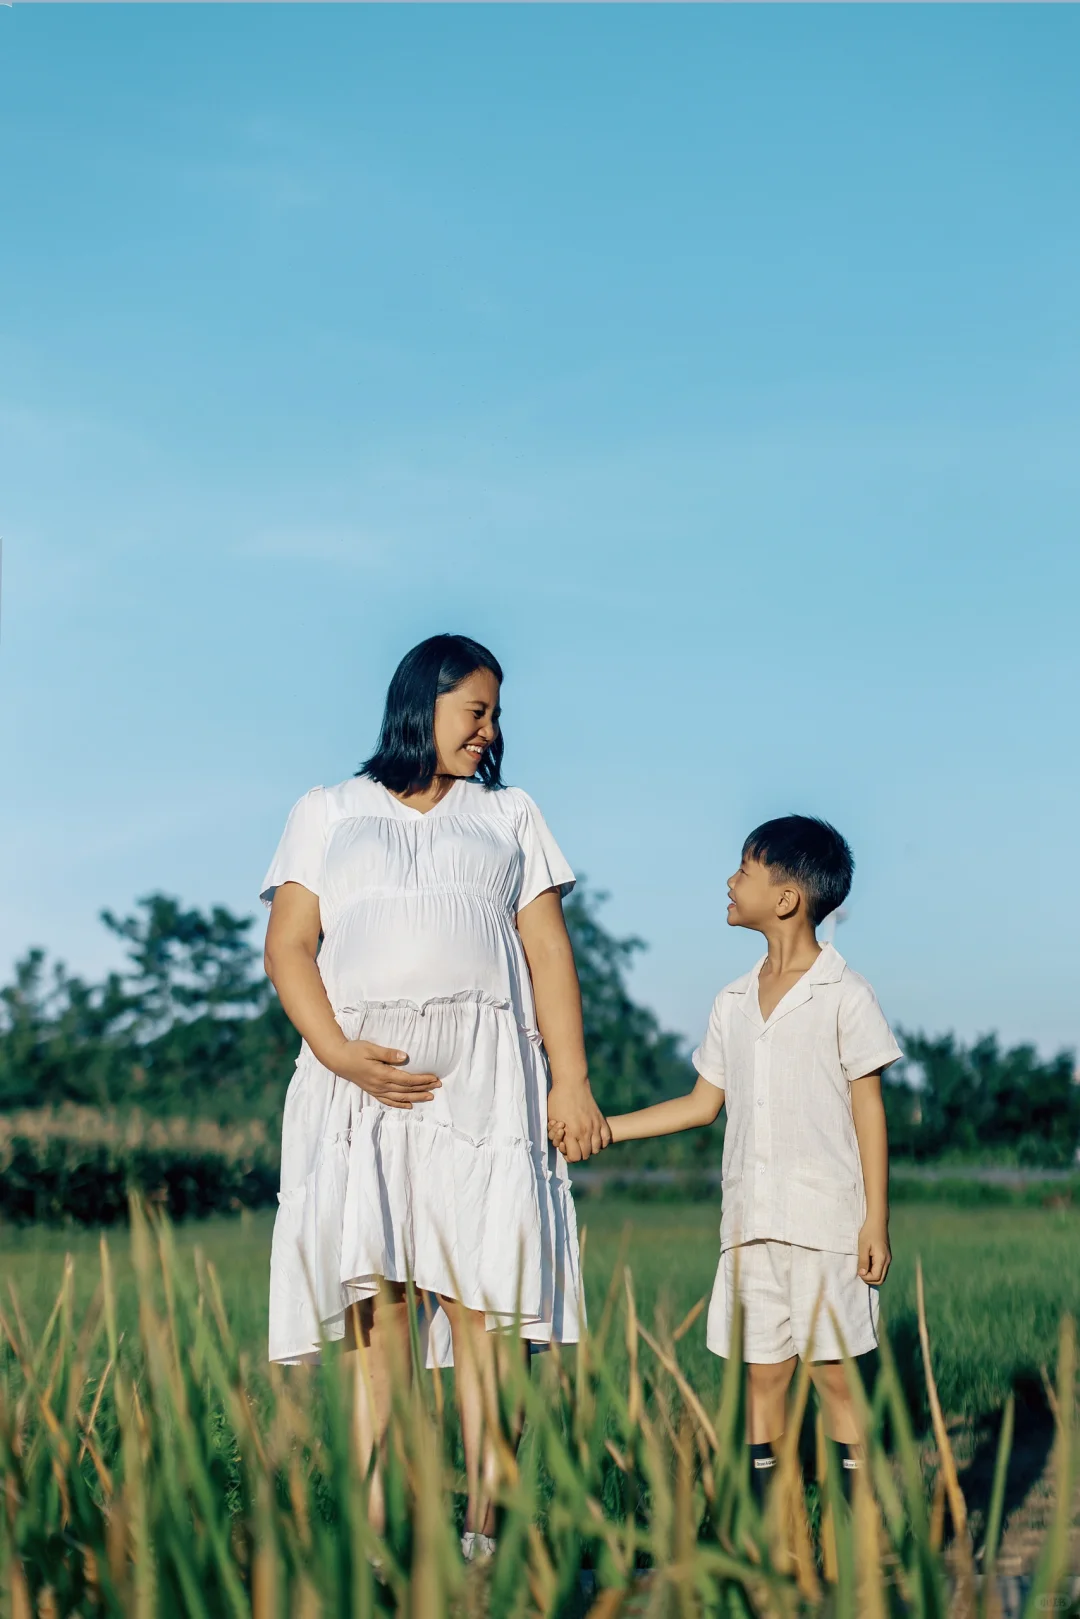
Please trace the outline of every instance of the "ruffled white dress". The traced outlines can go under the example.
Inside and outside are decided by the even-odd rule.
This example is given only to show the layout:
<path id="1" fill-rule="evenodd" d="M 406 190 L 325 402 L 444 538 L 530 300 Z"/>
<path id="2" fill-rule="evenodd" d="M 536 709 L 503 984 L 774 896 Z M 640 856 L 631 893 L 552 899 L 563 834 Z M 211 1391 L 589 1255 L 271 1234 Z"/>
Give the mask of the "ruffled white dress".
<path id="1" fill-rule="evenodd" d="M 568 893 L 575 880 L 534 802 L 520 789 L 491 790 L 462 778 L 428 814 L 406 806 L 375 781 L 357 777 L 331 788 L 315 788 L 295 805 L 261 891 L 267 904 L 280 883 L 299 882 L 319 898 L 323 939 L 317 963 L 338 1022 L 347 1036 L 406 1051 L 410 1071 L 433 1072 L 443 1081 L 433 1100 L 406 1110 L 389 1108 L 322 1066 L 304 1043 L 285 1100 L 280 1194 L 271 1257 L 269 1351 L 272 1362 L 312 1359 L 322 1339 L 341 1338 L 347 1306 L 377 1292 L 379 1278 L 414 1284 L 488 1313 L 489 1325 L 517 1317 L 524 1337 L 539 1343 L 578 1340 L 580 1284 L 576 1221 L 565 1160 L 549 1145 L 545 1126 L 548 1076 L 516 914 L 549 887 Z M 427 1363 L 452 1364 L 449 1324 L 439 1309 L 429 1323 Z"/>

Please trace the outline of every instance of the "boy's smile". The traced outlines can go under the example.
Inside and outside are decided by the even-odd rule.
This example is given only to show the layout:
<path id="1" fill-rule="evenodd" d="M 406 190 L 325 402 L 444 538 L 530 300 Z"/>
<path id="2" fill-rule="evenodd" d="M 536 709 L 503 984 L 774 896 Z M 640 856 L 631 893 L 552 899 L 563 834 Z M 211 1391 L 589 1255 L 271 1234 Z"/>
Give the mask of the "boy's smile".
<path id="1" fill-rule="evenodd" d="M 727 924 L 761 930 L 762 924 L 775 919 L 781 886 L 776 883 L 768 866 L 756 857 L 746 855 L 743 859 L 737 872 L 730 876 L 727 883 L 729 904 L 727 910 Z"/>

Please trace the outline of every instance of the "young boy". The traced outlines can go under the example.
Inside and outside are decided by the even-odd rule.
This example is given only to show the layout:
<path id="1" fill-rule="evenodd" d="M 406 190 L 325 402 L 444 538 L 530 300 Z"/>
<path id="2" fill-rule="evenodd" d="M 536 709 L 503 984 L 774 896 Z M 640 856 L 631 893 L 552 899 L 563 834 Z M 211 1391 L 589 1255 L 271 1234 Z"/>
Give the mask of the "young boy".
<path id="1" fill-rule="evenodd" d="M 861 1355 L 877 1345 L 878 1288 L 889 1268 L 887 1135 L 880 1072 L 902 1055 L 870 987 L 830 945 L 819 946 L 815 929 L 849 894 L 853 869 L 852 853 L 838 831 L 820 820 L 794 815 L 764 823 L 747 837 L 738 871 L 728 880 L 727 924 L 762 933 L 769 949 L 753 969 L 718 994 L 704 1039 L 692 1057 L 699 1077 L 693 1090 L 682 1097 L 609 1119 L 613 1142 L 667 1134 L 710 1123 L 727 1106 L 722 1172 L 721 1254 L 708 1317 L 707 1346 L 721 1357 L 729 1353 L 735 1290 L 744 1310 L 743 1357 L 749 1369 L 748 1436 L 756 1482 L 763 1483 L 784 1430 L 786 1395 L 798 1357 L 811 1357 L 811 1374 L 823 1402 L 827 1436 L 839 1445 L 844 1469 L 859 1467 L 856 1424 L 840 1355 Z M 811 1321 L 820 1292 L 821 1302 L 811 1344 Z"/>

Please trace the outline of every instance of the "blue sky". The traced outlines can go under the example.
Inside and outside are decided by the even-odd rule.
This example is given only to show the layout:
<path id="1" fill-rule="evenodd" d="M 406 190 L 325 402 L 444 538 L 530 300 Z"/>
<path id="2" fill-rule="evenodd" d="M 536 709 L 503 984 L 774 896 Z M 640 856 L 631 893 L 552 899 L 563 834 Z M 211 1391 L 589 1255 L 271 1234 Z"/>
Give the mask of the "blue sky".
<path id="1" fill-rule="evenodd" d="M 0 712 L 3 961 L 37 941 L 89 973 L 116 959 L 96 913 L 156 889 L 249 911 L 290 803 L 310 786 L 349 775 L 374 738 L 386 682 L 401 652 L 429 632 L 458 628 L 490 643 L 504 661 L 508 775 L 534 793 L 573 863 L 610 894 L 608 921 L 651 942 L 635 984 L 669 1024 L 695 1037 L 717 988 L 754 959 L 756 942 L 723 926 L 723 882 L 751 825 L 794 808 L 828 815 L 855 845 L 857 884 L 837 941 L 902 1025 L 1075 1044 L 1079 961 L 1070 876 L 1076 862 L 1080 284 L 1080 14 L 1074 7 L 15 7 L 0 12 L 0 525 L 5 540 Z"/>

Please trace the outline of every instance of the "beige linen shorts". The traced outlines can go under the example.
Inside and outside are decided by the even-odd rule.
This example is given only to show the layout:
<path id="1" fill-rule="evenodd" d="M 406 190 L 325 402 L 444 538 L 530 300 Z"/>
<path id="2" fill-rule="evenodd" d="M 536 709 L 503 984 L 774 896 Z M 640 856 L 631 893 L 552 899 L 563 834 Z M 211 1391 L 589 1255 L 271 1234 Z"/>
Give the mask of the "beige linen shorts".
<path id="1" fill-rule="evenodd" d="M 859 1279 L 857 1255 L 814 1250 L 774 1240 L 758 1240 L 728 1248 L 721 1254 L 710 1304 L 707 1326 L 707 1346 L 723 1358 L 730 1354 L 734 1297 L 741 1297 L 743 1308 L 743 1361 L 772 1365 L 796 1356 L 814 1361 L 841 1360 L 844 1351 L 856 1357 L 877 1347 L 878 1290 Z M 822 1298 L 811 1345 L 810 1340 L 812 1319 L 819 1292 Z"/>

